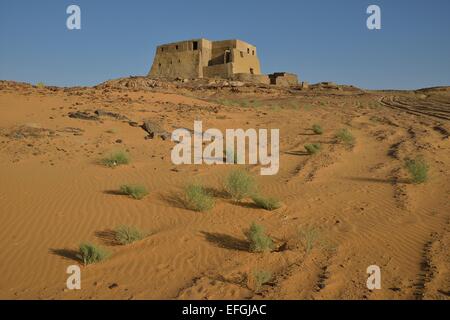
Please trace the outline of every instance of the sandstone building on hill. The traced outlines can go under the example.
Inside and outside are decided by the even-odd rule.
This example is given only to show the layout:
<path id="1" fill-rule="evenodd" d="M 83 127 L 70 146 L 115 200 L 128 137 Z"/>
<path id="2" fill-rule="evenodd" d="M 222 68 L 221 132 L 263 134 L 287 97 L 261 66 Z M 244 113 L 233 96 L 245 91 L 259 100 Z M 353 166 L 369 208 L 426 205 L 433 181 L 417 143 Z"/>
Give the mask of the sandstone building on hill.
<path id="1" fill-rule="evenodd" d="M 218 78 L 279 85 L 292 85 L 298 83 L 297 76 L 289 73 L 275 73 L 269 76 L 261 74 L 260 62 L 257 53 L 256 47 L 243 41 L 235 39 L 234 40 L 212 41 L 202 38 L 161 45 L 157 47 L 155 57 L 150 71 L 148 76 L 152 78 L 165 78 L 170 79 L 181 78 L 186 79 L 209 78 Z"/>

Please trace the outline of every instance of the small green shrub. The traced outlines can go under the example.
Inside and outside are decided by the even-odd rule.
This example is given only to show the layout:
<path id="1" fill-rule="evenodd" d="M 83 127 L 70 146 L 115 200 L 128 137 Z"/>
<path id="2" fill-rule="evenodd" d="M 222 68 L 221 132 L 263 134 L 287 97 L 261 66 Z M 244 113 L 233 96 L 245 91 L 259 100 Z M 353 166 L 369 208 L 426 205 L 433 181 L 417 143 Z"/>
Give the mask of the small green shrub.
<path id="1" fill-rule="evenodd" d="M 270 237 L 266 235 L 263 227 L 255 223 L 252 223 L 249 229 L 245 233 L 248 240 L 250 244 L 249 248 L 251 252 L 266 252 L 272 250 L 274 246 L 273 241 Z"/>
<path id="2" fill-rule="evenodd" d="M 262 101 L 250 99 L 242 99 L 239 101 L 242 107 L 246 108 L 250 107 L 254 108 L 261 107 L 262 105 Z"/>
<path id="3" fill-rule="evenodd" d="M 238 107 L 247 107 L 248 105 L 248 101 L 244 100 L 237 99 L 219 99 L 214 101 L 215 102 L 225 106 Z"/>
<path id="4" fill-rule="evenodd" d="M 304 147 L 307 152 L 312 155 L 316 154 L 317 153 L 321 150 L 321 145 L 317 143 L 313 143 L 315 144 L 306 144 Z"/>
<path id="5" fill-rule="evenodd" d="M 266 210 L 271 211 L 275 210 L 281 207 L 281 204 L 279 200 L 274 198 L 268 198 L 257 195 L 256 195 L 252 197 L 252 199 L 256 206 L 257 206 Z"/>
<path id="6" fill-rule="evenodd" d="M 142 199 L 149 194 L 148 190 L 145 186 L 137 185 L 122 185 L 120 188 L 120 192 L 125 195 L 127 195 L 135 199 L 140 200 Z"/>
<path id="7" fill-rule="evenodd" d="M 106 166 L 111 167 L 115 167 L 121 165 L 125 165 L 130 163 L 130 156 L 124 151 L 116 151 L 107 157 L 102 160 L 102 163 Z"/>
<path id="8" fill-rule="evenodd" d="M 115 240 L 119 243 L 123 245 L 130 244 L 136 241 L 142 240 L 145 236 L 145 235 L 142 231 L 135 227 L 131 226 L 123 225 L 124 226 L 119 226 L 115 231 Z"/>
<path id="9" fill-rule="evenodd" d="M 109 257 L 110 253 L 101 247 L 90 243 L 82 243 L 79 247 L 79 252 L 78 257 L 83 261 L 84 265 L 86 265 L 96 263 L 101 261 Z"/>
<path id="10" fill-rule="evenodd" d="M 344 128 L 344 129 L 339 130 L 336 135 L 336 138 L 338 141 L 347 145 L 353 145 L 355 141 L 355 139 L 353 135 L 349 130 Z"/>
<path id="11" fill-rule="evenodd" d="M 250 175 L 247 171 L 238 169 L 239 170 L 233 170 L 227 177 L 224 186 L 226 192 L 236 201 L 240 201 L 246 197 L 254 195 L 256 191 L 256 183 L 254 177 Z"/>
<path id="12" fill-rule="evenodd" d="M 313 132 L 318 135 L 324 134 L 323 133 L 323 129 L 320 125 L 316 124 L 315 123 L 312 127 Z"/>
<path id="13" fill-rule="evenodd" d="M 306 252 L 309 253 L 313 248 L 317 241 L 319 240 L 320 234 L 316 228 L 310 227 L 312 228 L 306 228 L 299 230 L 299 233 L 300 239 L 304 247 Z"/>
<path id="14" fill-rule="evenodd" d="M 113 128 L 112 129 L 108 129 L 106 132 L 106 133 L 111 134 L 115 134 L 119 131 L 117 129 Z"/>
<path id="15" fill-rule="evenodd" d="M 203 212 L 211 210 L 215 206 L 215 202 L 213 198 L 201 185 L 195 184 L 189 184 L 185 189 L 185 204 L 186 208 L 194 211 Z"/>
<path id="16" fill-rule="evenodd" d="M 259 291 L 263 285 L 269 282 L 272 278 L 272 273 L 267 271 L 260 270 L 256 270 L 253 274 L 255 285 L 255 291 Z"/>
<path id="17" fill-rule="evenodd" d="M 411 181 L 415 184 L 418 184 L 426 182 L 428 178 L 428 173 L 429 167 L 425 160 L 421 157 L 417 157 L 414 159 L 407 159 L 405 162 L 405 166 L 409 173 L 411 177 Z"/>
<path id="18" fill-rule="evenodd" d="M 382 123 L 383 122 L 383 118 L 378 116 L 371 116 L 369 119 L 369 120 L 374 122 L 378 122 Z"/>
<path id="19" fill-rule="evenodd" d="M 257 108 L 261 107 L 262 105 L 263 107 L 264 102 L 260 100 L 255 100 L 251 101 L 252 103 L 252 107 Z"/>
<path id="20" fill-rule="evenodd" d="M 276 105 L 272 107 L 271 110 L 271 111 L 276 112 L 280 112 L 282 109 L 282 107 L 278 105 Z"/>
<path id="21" fill-rule="evenodd" d="M 37 88 L 44 88 L 47 86 L 42 82 L 38 82 L 36 85 Z"/>

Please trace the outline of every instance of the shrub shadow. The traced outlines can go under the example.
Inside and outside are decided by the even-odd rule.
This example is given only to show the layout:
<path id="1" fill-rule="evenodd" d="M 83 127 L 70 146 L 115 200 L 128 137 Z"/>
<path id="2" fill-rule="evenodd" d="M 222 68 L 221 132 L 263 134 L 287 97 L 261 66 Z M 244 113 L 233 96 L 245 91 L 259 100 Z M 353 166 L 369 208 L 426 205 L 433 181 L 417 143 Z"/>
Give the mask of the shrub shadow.
<path id="1" fill-rule="evenodd" d="M 450 297 L 450 291 L 438 290 L 437 289 L 438 292 L 448 297 Z"/>
<path id="2" fill-rule="evenodd" d="M 186 205 L 186 202 L 184 198 L 183 197 L 181 192 L 173 192 L 169 194 L 161 194 L 160 197 L 162 200 L 166 202 L 170 205 L 174 207 L 184 209 L 188 209 Z"/>
<path id="3" fill-rule="evenodd" d="M 327 144 L 332 145 L 336 144 L 336 141 L 332 140 L 331 141 L 329 140 L 319 140 L 316 142 L 322 144 L 326 145 Z"/>
<path id="4" fill-rule="evenodd" d="M 71 260 L 78 262 L 82 262 L 79 256 L 79 252 L 75 250 L 69 249 L 51 249 L 48 251 L 52 254 L 62 257 L 66 259 Z"/>
<path id="5" fill-rule="evenodd" d="M 239 206 L 244 208 L 257 209 L 263 209 L 257 205 L 253 202 L 241 202 L 230 200 L 229 203 L 233 205 Z"/>
<path id="6" fill-rule="evenodd" d="M 126 195 L 125 193 L 119 190 L 106 190 L 102 193 L 109 195 L 123 196 Z"/>
<path id="7" fill-rule="evenodd" d="M 311 136 L 318 135 L 312 132 L 305 132 L 303 133 L 299 133 L 300 136 Z"/>
<path id="8" fill-rule="evenodd" d="M 349 180 L 363 182 L 382 183 L 390 184 L 394 185 L 398 183 L 403 183 L 407 184 L 411 182 L 410 181 L 406 179 L 387 178 L 387 179 L 376 178 L 366 177 L 346 177 L 343 179 Z"/>
<path id="9" fill-rule="evenodd" d="M 304 151 L 287 151 L 283 153 L 286 154 L 300 156 L 306 156 L 311 155 L 308 152 Z"/>
<path id="10" fill-rule="evenodd" d="M 229 249 L 230 250 L 245 251 L 249 251 L 249 245 L 248 241 L 237 238 L 229 235 L 218 233 L 214 233 L 206 232 L 202 231 L 201 233 L 203 234 L 206 240 L 207 241 L 221 248 Z"/>
<path id="11" fill-rule="evenodd" d="M 107 230 L 97 231 L 96 230 L 95 235 L 104 245 L 113 246 L 117 246 L 121 244 L 116 240 L 116 233 L 115 231 L 110 229 L 105 229 Z"/>
<path id="12" fill-rule="evenodd" d="M 229 194 L 224 190 L 216 189 L 218 188 L 208 187 L 204 187 L 204 190 L 211 196 L 216 198 L 229 199 L 231 198 Z"/>

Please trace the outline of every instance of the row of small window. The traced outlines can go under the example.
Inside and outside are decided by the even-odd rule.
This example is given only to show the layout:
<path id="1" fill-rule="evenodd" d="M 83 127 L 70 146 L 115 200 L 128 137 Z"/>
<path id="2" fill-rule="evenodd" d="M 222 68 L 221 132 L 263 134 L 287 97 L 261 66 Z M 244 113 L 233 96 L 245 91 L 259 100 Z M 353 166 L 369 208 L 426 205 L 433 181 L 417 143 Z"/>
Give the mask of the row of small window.
<path id="1" fill-rule="evenodd" d="M 199 42 L 195 41 L 191 44 L 193 44 L 193 51 L 198 50 L 198 43 Z M 179 49 L 179 45 L 175 45 L 175 49 L 177 50 Z M 247 54 L 250 54 L 250 48 L 247 48 Z M 161 52 L 164 52 L 164 47 L 161 47 Z M 255 50 L 252 50 L 252 55 L 255 55 Z M 241 56 L 243 56 L 243 54 L 241 51 Z"/>
<path id="2" fill-rule="evenodd" d="M 164 52 L 164 49 L 166 48 L 162 47 L 161 48 L 161 52 Z M 179 48 L 179 46 L 177 45 L 175 47 L 177 51 Z M 195 50 L 197 50 L 196 48 Z"/>
<path id="3" fill-rule="evenodd" d="M 198 43 L 199 42 L 195 41 L 191 44 L 193 44 L 193 50 L 198 50 Z M 179 49 L 179 45 L 175 45 L 175 49 L 177 50 Z M 161 48 L 161 52 L 164 52 L 164 49 L 166 48 L 162 47 Z"/>
<path id="4" fill-rule="evenodd" d="M 181 63 L 181 61 L 182 60 L 178 59 L 178 63 Z M 169 64 L 173 64 L 172 60 L 171 62 L 170 60 Z M 160 68 L 162 64 L 161 63 L 157 64 L 159 65 Z"/>
<path id="5" fill-rule="evenodd" d="M 244 56 L 244 52 L 240 51 L 240 55 L 243 59 Z M 250 49 L 247 49 L 247 54 L 250 54 Z M 255 52 L 256 51 L 252 50 L 252 55 L 255 55 Z"/>

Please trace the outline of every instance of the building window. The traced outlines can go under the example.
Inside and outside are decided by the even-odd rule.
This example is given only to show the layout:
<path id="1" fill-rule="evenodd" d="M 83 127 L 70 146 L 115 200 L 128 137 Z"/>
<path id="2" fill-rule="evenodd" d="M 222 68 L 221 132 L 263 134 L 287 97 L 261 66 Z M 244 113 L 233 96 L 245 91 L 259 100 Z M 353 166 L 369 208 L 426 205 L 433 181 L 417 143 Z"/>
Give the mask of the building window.
<path id="1" fill-rule="evenodd" d="M 193 50 L 198 50 L 198 43 L 199 42 L 195 41 L 193 43 Z"/>
<path id="2" fill-rule="evenodd" d="M 164 47 L 162 47 L 161 50 L 161 52 L 164 52 Z"/>
<path id="3" fill-rule="evenodd" d="M 176 50 L 180 49 L 179 48 L 178 44 L 177 46 L 176 44 Z"/>
<path id="4" fill-rule="evenodd" d="M 255 55 L 255 50 L 252 50 L 252 55 Z"/>
<path id="5" fill-rule="evenodd" d="M 250 54 L 250 50 L 251 49 L 247 48 L 247 53 Z"/>
<path id="6" fill-rule="evenodd" d="M 244 54 L 241 50 L 240 53 L 241 58 L 245 57 L 244 56 Z"/>
<path id="7" fill-rule="evenodd" d="M 161 67 L 161 63 L 159 63 L 158 66 Z"/>
<path id="8" fill-rule="evenodd" d="M 254 69 L 252 68 L 250 68 L 250 74 L 254 74 Z"/>

